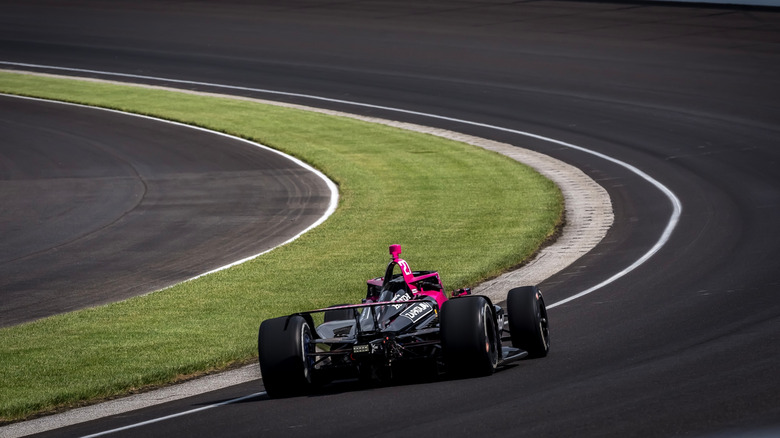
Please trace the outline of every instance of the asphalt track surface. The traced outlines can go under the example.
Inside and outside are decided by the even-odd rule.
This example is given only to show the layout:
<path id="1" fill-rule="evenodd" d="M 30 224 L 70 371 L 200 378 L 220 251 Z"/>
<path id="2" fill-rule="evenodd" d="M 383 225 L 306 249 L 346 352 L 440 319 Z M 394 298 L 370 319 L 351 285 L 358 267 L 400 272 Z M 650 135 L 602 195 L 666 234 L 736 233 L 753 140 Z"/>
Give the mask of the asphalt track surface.
<path id="1" fill-rule="evenodd" d="M 67 311 L 112 302 L 166 287 L 277 246 L 318 220 L 330 204 L 330 191 L 325 181 L 285 156 L 240 140 L 179 125 L 97 109 L 0 96 L 0 127 L 3 182 L 0 187 L 4 213 L 0 217 L 0 297 L 0 326 L 8 326 Z"/>
<path id="2" fill-rule="evenodd" d="M 189 3 L 139 1 L 45 7 L 36 2 L 4 5 L 0 28 L 0 60 L 85 69 L 245 87 L 234 91 L 203 85 L 151 81 L 159 84 L 272 98 L 433 125 L 532 148 L 578 166 L 606 188 L 612 197 L 616 222 L 602 243 L 577 263 L 542 284 L 548 302 L 556 302 L 600 282 L 634 262 L 655 243 L 668 223 L 672 208 L 667 196 L 624 168 L 585 153 L 485 126 L 489 125 L 530 132 L 579 145 L 632 164 L 667 185 L 683 203 L 682 215 L 668 244 L 633 272 L 589 295 L 550 310 L 553 348 L 548 358 L 519 363 L 488 378 L 430 382 L 373 388 L 336 385 L 315 396 L 274 401 L 262 396 L 117 432 L 111 436 L 332 436 L 463 435 L 580 436 L 773 436 L 780 430 L 780 341 L 780 302 L 776 295 L 780 281 L 780 174 L 778 170 L 780 122 L 780 14 L 772 10 L 628 3 L 535 2 L 347 2 Z M 47 433 L 41 436 L 74 436 L 101 432 L 261 392 L 259 381 Z M 253 91 L 249 88 L 305 94 L 440 115 L 485 124 L 476 126 L 413 114 Z"/>

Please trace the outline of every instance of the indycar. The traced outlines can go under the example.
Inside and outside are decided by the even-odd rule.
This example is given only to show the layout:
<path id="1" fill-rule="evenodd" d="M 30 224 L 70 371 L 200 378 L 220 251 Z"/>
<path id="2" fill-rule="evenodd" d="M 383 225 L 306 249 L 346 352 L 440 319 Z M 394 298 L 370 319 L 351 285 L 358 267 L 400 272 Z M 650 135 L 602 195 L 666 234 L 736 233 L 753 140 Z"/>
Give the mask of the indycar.
<path id="1" fill-rule="evenodd" d="M 259 363 L 266 392 L 272 399 L 306 394 L 315 387 L 337 380 L 357 378 L 364 381 L 391 380 L 403 370 L 426 370 L 458 377 L 490 376 L 499 367 L 520 359 L 547 356 L 550 345 L 548 318 L 541 291 L 535 286 L 516 287 L 507 293 L 506 311 L 484 296 L 472 295 L 469 288 L 453 291 L 448 298 L 437 271 L 412 271 L 408 263 L 400 257 L 402 249 L 400 245 L 390 245 L 389 251 L 392 258 L 383 276 L 368 280 L 366 297 L 361 304 L 335 306 L 293 314 L 263 321 L 259 327 L 258 342 Z"/>

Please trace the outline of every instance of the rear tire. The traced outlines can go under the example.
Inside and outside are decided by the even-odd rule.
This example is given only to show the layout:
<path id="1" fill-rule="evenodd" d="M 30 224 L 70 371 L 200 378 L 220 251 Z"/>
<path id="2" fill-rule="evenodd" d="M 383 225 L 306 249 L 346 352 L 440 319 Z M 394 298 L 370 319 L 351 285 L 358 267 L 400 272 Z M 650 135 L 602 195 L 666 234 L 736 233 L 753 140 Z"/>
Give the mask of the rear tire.
<path id="1" fill-rule="evenodd" d="M 496 369 L 499 357 L 500 339 L 496 329 L 496 324 L 491 305 L 488 300 L 480 296 L 471 296 L 447 300 L 442 307 L 440 328 L 445 365 L 448 373 L 462 377 L 486 376 L 492 374 Z"/>
<path id="2" fill-rule="evenodd" d="M 535 286 L 525 286 L 510 290 L 507 297 L 507 308 L 509 319 L 509 327 L 513 346 L 527 351 L 530 358 L 544 357 L 548 354 L 550 346 L 549 329 L 546 307 L 540 290 Z"/>
<path id="3" fill-rule="evenodd" d="M 308 322 L 300 315 L 287 316 L 263 321 L 259 329 L 258 340 L 259 361 L 262 377 L 267 394 L 273 398 L 280 398 L 301 395 L 307 393 L 312 387 L 313 358 L 308 358 L 307 353 L 314 350 L 308 341 L 313 339 L 312 330 Z"/>

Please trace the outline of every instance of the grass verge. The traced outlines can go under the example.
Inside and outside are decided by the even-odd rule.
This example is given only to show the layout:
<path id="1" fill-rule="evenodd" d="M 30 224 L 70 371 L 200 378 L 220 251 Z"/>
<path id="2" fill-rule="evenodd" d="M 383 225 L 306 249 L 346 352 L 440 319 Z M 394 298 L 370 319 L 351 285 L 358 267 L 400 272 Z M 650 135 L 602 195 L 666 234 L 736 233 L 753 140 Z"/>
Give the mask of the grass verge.
<path id="1" fill-rule="evenodd" d="M 65 100 L 150 115 L 196 125 L 254 140 L 302 159 L 325 173 L 339 185 L 341 199 L 336 213 L 323 224 L 292 243 L 245 264 L 162 291 L 117 303 L 70 313 L 0 330 L 0 424 L 169 382 L 186 376 L 225 368 L 255 358 L 257 328 L 263 319 L 362 298 L 367 278 L 379 276 L 388 260 L 387 245 L 402 243 L 405 257 L 415 269 L 438 269 L 448 289 L 473 285 L 525 260 L 554 232 L 562 217 L 563 198 L 554 184 L 529 168 L 503 156 L 454 141 L 350 119 L 238 100 L 127 86 L 0 72 L 0 92 Z"/>

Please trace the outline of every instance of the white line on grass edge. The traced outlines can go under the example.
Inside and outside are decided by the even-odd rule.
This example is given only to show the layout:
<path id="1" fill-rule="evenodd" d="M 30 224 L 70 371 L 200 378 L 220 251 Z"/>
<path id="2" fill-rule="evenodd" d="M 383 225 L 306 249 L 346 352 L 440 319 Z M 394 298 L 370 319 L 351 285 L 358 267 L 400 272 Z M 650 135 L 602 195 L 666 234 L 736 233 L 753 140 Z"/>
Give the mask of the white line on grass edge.
<path id="1" fill-rule="evenodd" d="M 255 92 L 281 96 L 298 97 L 307 99 L 375 109 L 436 119 L 505 132 L 551 143 L 598 157 L 627 169 L 655 187 L 668 198 L 672 206 L 672 213 L 658 241 L 642 256 L 632 264 L 600 283 L 560 301 L 550 304 L 546 308 L 553 308 L 585 296 L 621 278 L 643 264 L 659 251 L 669 240 L 678 223 L 682 210 L 682 205 L 678 197 L 667 187 L 643 171 L 630 164 L 604 154 L 569 143 L 523 131 L 455 118 L 396 108 L 302 94 L 262 89 L 156 77 L 82 69 L 0 61 L 0 64 L 10 65 L 19 67 L 38 68 L 85 73 L 91 73 L 110 76 L 150 80 L 192 85 L 200 85 L 217 88 Z M 223 406 L 264 395 L 265 391 L 164 417 L 150 420 L 87 436 L 96 437 L 155 423 L 216 407 Z M 210 272 L 214 272 L 244 262 L 250 258 Z M 195 278 L 209 274 L 205 273 Z M 330 179 L 324 178 L 331 184 Z"/>
<path id="2" fill-rule="evenodd" d="M 213 273 L 228 269 L 259 257 L 279 247 L 290 243 L 321 224 L 334 213 L 338 204 L 339 194 L 337 185 L 321 172 L 310 165 L 290 155 L 256 142 L 232 135 L 196 126 L 154 117 L 111 109 L 55 100 L 0 93 L 0 96 L 30 100 L 73 106 L 111 112 L 128 116 L 137 117 L 178 126 L 224 137 L 251 145 L 269 152 L 279 155 L 313 173 L 325 182 L 331 194 L 327 209 L 321 217 L 304 230 L 275 247 L 198 275 L 183 281 L 188 282 Z"/>

